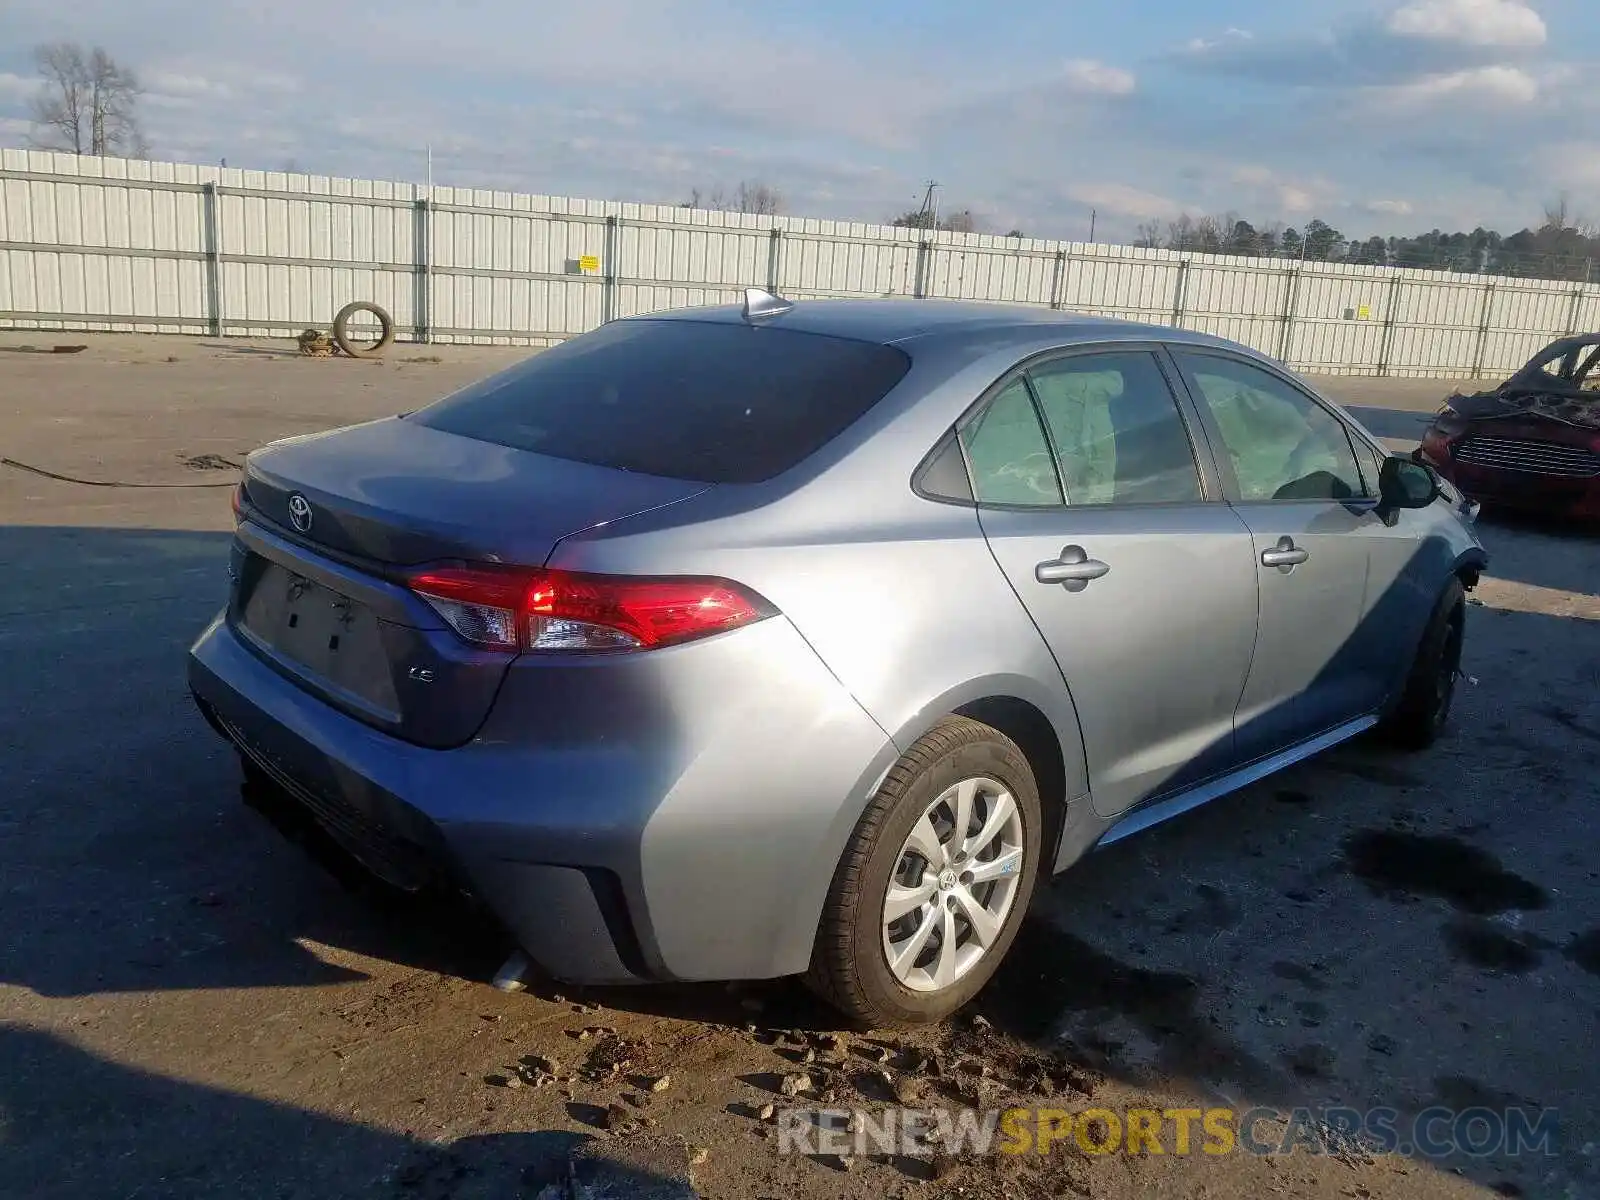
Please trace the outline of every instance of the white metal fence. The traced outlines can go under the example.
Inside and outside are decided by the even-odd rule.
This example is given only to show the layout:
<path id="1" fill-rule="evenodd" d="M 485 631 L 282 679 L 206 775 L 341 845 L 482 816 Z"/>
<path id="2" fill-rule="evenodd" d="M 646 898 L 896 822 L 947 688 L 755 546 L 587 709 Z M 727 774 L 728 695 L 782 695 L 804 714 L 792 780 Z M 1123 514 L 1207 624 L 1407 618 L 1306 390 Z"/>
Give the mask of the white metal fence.
<path id="1" fill-rule="evenodd" d="M 753 284 L 793 297 L 916 296 L 1018 302 L 1199 329 L 1247 343 L 1302 370 L 1363 375 L 1466 376 L 1507 374 L 1556 335 L 1600 328 L 1600 286 L 1367 266 L 1254 259 L 981 235 L 961 235 L 819 219 L 771 218 L 657 206 L 12 150 L 0 151 L 0 327 L 270 335 L 328 326 L 336 310 L 353 299 L 377 302 L 391 312 L 403 340 L 540 344 L 572 336 L 614 318 L 669 307 L 727 302 Z"/>

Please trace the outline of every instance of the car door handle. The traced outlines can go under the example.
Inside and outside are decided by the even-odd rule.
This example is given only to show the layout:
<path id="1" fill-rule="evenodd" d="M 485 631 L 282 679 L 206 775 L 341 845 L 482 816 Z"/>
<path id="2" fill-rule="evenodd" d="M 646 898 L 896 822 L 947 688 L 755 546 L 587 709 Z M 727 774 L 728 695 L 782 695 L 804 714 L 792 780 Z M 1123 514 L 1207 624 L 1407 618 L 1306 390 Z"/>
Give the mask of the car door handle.
<path id="1" fill-rule="evenodd" d="M 1263 565 L 1278 568 L 1286 573 L 1295 566 L 1306 562 L 1310 556 L 1309 551 L 1303 548 L 1297 547 L 1291 537 L 1285 536 L 1279 539 L 1276 547 L 1262 552 L 1260 558 Z"/>
<path id="2" fill-rule="evenodd" d="M 1081 546 L 1070 545 L 1064 548 L 1060 558 L 1039 563 L 1035 569 L 1036 581 L 1045 584 L 1062 584 L 1070 591 L 1081 591 L 1090 582 L 1108 574 L 1111 569 L 1107 563 L 1091 558 Z"/>

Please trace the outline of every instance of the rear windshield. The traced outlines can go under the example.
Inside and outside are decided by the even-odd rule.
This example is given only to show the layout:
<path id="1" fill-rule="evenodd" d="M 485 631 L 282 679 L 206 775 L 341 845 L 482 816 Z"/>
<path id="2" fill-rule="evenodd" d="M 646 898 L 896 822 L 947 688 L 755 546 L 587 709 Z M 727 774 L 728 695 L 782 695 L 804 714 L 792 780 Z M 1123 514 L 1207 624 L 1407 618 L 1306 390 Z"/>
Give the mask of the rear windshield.
<path id="1" fill-rule="evenodd" d="M 906 355 L 892 347 L 768 327 L 675 321 L 620 321 L 560 344 L 415 413 L 410 419 L 439 430 L 524 450 L 635 472 L 709 483 L 748 483 L 766 480 L 800 463 L 864 414 L 902 378 L 911 365 Z"/>

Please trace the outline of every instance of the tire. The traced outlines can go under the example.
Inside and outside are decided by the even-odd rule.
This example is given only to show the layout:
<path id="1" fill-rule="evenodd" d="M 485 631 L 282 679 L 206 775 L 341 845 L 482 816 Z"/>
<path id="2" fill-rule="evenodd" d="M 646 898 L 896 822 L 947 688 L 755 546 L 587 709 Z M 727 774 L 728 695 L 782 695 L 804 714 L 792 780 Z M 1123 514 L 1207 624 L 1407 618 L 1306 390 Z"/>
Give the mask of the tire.
<path id="1" fill-rule="evenodd" d="M 394 340 L 395 333 L 392 318 L 384 309 L 372 303 L 358 301 L 345 305 L 334 318 L 332 336 L 342 352 L 352 357 L 371 357 L 382 353 Z M 369 312 L 377 318 L 380 326 L 380 335 L 378 341 L 368 344 L 352 341 L 348 334 L 348 323 L 352 317 L 361 312 Z"/>
<path id="2" fill-rule="evenodd" d="M 806 981 L 816 993 L 858 1025 L 881 1028 L 914 1026 L 942 1020 L 966 1004 L 989 980 L 1013 942 L 1032 896 L 1041 854 L 1043 818 L 1036 781 L 1025 756 L 1015 743 L 993 728 L 966 718 L 949 717 L 928 732 L 899 760 L 858 823 L 832 879 Z M 986 830 L 992 819 L 1004 832 L 985 845 L 965 844 L 975 855 L 930 875 L 938 866 L 908 847 L 914 828 L 925 828 L 955 845 L 954 821 L 940 834 L 944 816 L 952 817 L 963 784 L 974 791 L 968 830 Z M 937 889 L 923 905 L 899 919 L 891 932 L 883 917 L 890 884 L 903 885 Z M 923 940 L 931 966 L 904 966 L 898 975 L 889 960 L 892 931 L 902 950 L 910 949 L 925 922 L 935 927 Z M 980 906 L 991 932 L 986 949 L 980 946 L 976 925 L 966 919 L 972 903 Z M 965 959 L 948 984 L 940 984 L 935 969 Z M 968 886 L 972 871 L 990 865 L 991 878 Z M 941 954 L 949 930 L 957 930 L 950 961 Z M 1012 824 L 1001 794 L 1009 795 L 1020 828 Z M 1001 858 L 1010 861 L 1018 848 L 1022 857 L 1013 870 L 1001 868 Z M 936 806 L 940 817 L 926 828 L 922 819 Z"/>
<path id="3" fill-rule="evenodd" d="M 1414 661 L 1401 693 L 1381 727 L 1389 742 L 1402 749 L 1421 750 L 1433 745 L 1447 726 L 1453 702 L 1463 646 L 1466 605 L 1464 589 L 1460 581 L 1453 578 L 1440 595 L 1420 642 Z"/>

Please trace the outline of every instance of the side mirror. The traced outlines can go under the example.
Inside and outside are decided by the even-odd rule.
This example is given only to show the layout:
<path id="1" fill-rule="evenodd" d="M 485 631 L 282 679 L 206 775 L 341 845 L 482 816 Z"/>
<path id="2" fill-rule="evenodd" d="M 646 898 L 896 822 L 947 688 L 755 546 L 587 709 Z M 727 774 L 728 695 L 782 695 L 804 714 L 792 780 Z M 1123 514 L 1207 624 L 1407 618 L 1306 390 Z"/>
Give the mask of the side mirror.
<path id="1" fill-rule="evenodd" d="M 1432 504 L 1441 494 L 1438 480 L 1430 468 L 1410 458 L 1396 456 L 1385 459 L 1380 469 L 1379 486 L 1380 511 L 1388 513 L 1406 509 L 1423 509 Z"/>

